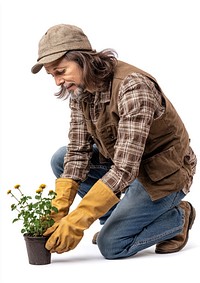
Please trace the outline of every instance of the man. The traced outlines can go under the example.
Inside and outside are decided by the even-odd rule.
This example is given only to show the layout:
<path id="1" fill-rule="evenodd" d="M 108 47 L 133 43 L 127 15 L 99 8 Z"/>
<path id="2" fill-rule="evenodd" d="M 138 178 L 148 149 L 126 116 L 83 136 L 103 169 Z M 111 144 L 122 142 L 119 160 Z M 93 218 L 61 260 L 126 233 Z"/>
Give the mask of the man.
<path id="1" fill-rule="evenodd" d="M 98 218 L 103 226 L 93 241 L 97 244 L 100 251 L 105 258 L 110 259 L 129 257 L 144 249 L 154 245 L 156 253 L 171 253 L 180 251 L 187 243 L 189 232 L 195 219 L 195 208 L 188 202 L 182 200 L 190 190 L 196 166 L 196 157 L 191 148 L 188 134 L 183 122 L 155 79 L 149 74 L 129 64 L 118 60 L 114 51 L 109 48 L 100 52 L 93 50 L 87 37 L 80 28 L 70 25 L 60 24 L 50 28 L 41 39 L 39 43 L 39 54 L 37 62 L 32 68 L 33 73 L 39 72 L 43 67 L 55 80 L 56 85 L 61 87 L 56 96 L 65 99 L 70 96 L 71 117 L 69 135 L 69 143 L 67 147 L 59 149 L 52 158 L 52 167 L 56 177 L 56 190 L 57 196 L 53 203 L 58 209 L 58 214 L 51 214 L 56 223 L 43 235 L 51 235 L 45 247 L 52 252 L 62 253 L 75 248 L 83 237 L 84 231 Z M 77 193 L 83 198 L 75 210 L 69 212 L 70 207 Z"/>

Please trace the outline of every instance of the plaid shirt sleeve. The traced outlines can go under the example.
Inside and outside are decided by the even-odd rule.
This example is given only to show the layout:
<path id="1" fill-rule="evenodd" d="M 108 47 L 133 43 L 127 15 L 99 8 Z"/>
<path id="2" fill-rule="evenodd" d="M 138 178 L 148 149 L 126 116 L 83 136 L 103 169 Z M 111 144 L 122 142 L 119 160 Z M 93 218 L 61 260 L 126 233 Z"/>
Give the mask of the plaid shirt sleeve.
<path id="1" fill-rule="evenodd" d="M 119 114 L 118 137 L 115 145 L 114 164 L 110 170 L 103 176 L 102 181 L 110 187 L 116 193 L 123 192 L 128 185 L 137 177 L 141 160 L 145 146 L 146 141 L 153 119 L 154 119 L 163 113 L 164 109 L 161 103 L 161 95 L 149 79 L 139 74 L 133 74 L 125 79 L 120 88 L 118 104 Z"/>
<path id="2" fill-rule="evenodd" d="M 64 159 L 64 171 L 61 177 L 67 178 L 71 178 L 75 180 L 79 180 L 83 181 L 86 179 L 89 169 L 89 161 L 92 155 L 92 142 L 91 137 L 88 133 L 86 128 L 86 124 L 85 124 L 83 115 L 79 105 L 78 101 L 74 100 L 75 99 L 70 99 L 71 119 L 70 123 L 69 138 L 70 141 L 68 145 L 68 152 Z"/>

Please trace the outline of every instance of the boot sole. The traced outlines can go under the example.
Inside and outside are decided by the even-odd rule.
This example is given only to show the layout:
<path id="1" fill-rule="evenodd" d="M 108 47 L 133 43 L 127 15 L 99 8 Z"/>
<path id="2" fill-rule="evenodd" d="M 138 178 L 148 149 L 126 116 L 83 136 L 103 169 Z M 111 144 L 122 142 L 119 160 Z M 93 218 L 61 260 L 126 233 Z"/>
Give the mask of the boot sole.
<path id="1" fill-rule="evenodd" d="M 189 204 L 191 208 L 191 212 L 189 218 L 189 223 L 187 231 L 187 235 L 185 240 L 181 246 L 176 249 L 169 251 L 164 251 L 156 249 L 155 248 L 155 253 L 159 254 L 163 254 L 174 253 L 179 251 L 184 248 L 184 247 L 187 243 L 189 236 L 189 230 L 192 228 L 194 221 L 196 217 L 196 213 L 195 208 L 191 205 L 192 204 L 188 202 L 188 204 Z"/>

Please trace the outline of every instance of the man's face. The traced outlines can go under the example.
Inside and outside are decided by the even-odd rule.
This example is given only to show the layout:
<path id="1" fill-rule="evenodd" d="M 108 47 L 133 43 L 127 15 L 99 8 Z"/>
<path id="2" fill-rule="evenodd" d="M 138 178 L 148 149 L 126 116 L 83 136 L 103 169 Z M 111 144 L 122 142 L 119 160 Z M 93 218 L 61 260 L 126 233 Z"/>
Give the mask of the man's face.
<path id="1" fill-rule="evenodd" d="M 82 69 L 80 67 L 77 63 L 73 61 L 69 61 L 65 58 L 63 58 L 56 61 L 50 63 L 44 64 L 44 67 L 47 73 L 52 75 L 54 77 L 56 85 L 61 87 L 66 94 L 66 96 L 73 95 L 71 96 L 76 96 L 83 92 L 84 88 L 83 81 Z"/>

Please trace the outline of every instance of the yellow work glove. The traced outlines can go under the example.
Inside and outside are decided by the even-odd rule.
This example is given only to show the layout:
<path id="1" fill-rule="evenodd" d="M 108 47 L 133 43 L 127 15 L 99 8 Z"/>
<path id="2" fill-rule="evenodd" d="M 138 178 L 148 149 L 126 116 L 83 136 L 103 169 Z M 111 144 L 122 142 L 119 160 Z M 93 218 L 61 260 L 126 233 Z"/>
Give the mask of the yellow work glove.
<path id="1" fill-rule="evenodd" d="M 61 219 L 68 214 L 69 210 L 70 207 L 73 202 L 77 192 L 79 186 L 77 182 L 71 179 L 67 178 L 57 178 L 56 181 L 55 188 L 56 196 L 52 201 L 52 205 L 56 207 L 58 210 L 58 212 L 53 211 L 51 212 L 51 216 L 55 222 L 57 222 Z"/>
<path id="2" fill-rule="evenodd" d="M 119 202 L 119 198 L 115 195 L 109 187 L 100 180 L 93 185 L 93 186 L 90 190 L 83 198 L 79 204 L 76 209 L 60 220 L 60 222 L 53 234 L 49 238 L 46 244 L 46 248 L 52 252 L 62 253 L 74 249 L 78 244 L 83 236 L 84 231 L 97 219 L 103 215 L 114 205 Z M 49 234 L 45 232 L 44 236 L 49 236 Z"/>

